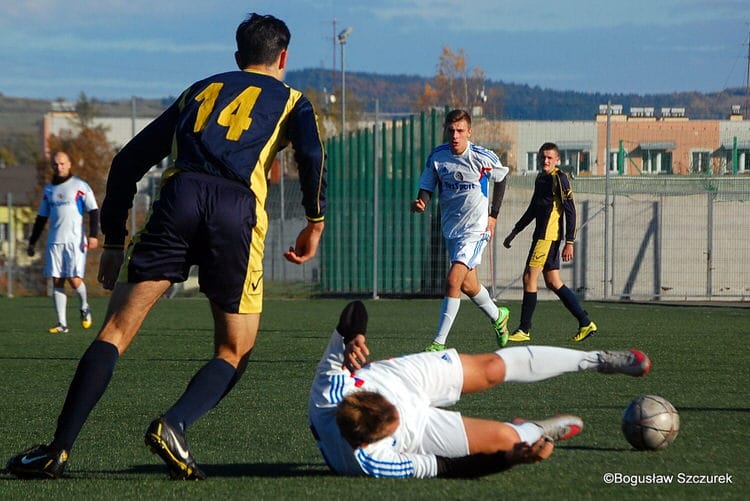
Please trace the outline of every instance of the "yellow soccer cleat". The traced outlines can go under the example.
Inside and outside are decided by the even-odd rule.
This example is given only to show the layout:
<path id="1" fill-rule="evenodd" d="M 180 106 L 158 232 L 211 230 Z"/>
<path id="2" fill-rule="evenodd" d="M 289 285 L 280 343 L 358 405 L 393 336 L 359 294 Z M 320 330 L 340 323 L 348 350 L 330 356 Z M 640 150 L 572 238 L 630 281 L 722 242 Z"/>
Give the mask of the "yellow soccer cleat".
<path id="1" fill-rule="evenodd" d="M 81 325 L 84 329 L 88 329 L 91 328 L 93 323 L 90 309 L 86 308 L 88 309 L 82 310 L 80 311 L 81 317 Z"/>
<path id="2" fill-rule="evenodd" d="M 587 326 L 581 327 L 576 335 L 570 339 L 575 342 L 579 342 L 596 333 L 597 331 L 597 326 L 592 320 Z"/>
<path id="3" fill-rule="evenodd" d="M 530 332 L 526 332 L 518 328 L 515 332 L 508 337 L 508 341 L 519 342 L 526 342 L 530 341 L 531 337 L 530 336 Z"/>

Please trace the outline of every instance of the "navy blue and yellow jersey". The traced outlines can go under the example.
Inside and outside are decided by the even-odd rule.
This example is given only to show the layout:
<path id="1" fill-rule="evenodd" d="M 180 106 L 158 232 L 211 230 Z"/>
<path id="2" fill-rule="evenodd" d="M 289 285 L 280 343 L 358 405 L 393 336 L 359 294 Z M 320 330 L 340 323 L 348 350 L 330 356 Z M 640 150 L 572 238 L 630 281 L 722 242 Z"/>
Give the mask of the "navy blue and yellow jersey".
<path id="1" fill-rule="evenodd" d="M 240 182 L 250 187 L 260 208 L 264 207 L 267 191 L 267 175 L 277 152 L 291 142 L 294 149 L 303 195 L 303 204 L 308 221 L 323 221 L 326 205 L 325 154 L 312 105 L 301 93 L 269 75 L 251 71 L 232 71 L 211 76 L 192 85 L 166 110 L 130 141 L 115 157 L 108 177 L 106 195 L 102 208 L 101 226 L 109 245 L 123 244 L 125 238 L 127 214 L 137 189 L 136 184 L 150 168 L 171 153 L 172 165 L 165 176 L 181 171 L 204 173 Z"/>
<path id="2" fill-rule="evenodd" d="M 556 168 L 548 174 L 543 172 L 538 175 L 535 181 L 534 191 L 528 207 L 515 225 L 513 231 L 518 234 L 533 221 L 537 221 L 533 236 L 534 239 L 549 240 L 564 240 L 571 243 L 575 241 L 576 231 L 576 211 L 571 184 L 565 173 Z"/>

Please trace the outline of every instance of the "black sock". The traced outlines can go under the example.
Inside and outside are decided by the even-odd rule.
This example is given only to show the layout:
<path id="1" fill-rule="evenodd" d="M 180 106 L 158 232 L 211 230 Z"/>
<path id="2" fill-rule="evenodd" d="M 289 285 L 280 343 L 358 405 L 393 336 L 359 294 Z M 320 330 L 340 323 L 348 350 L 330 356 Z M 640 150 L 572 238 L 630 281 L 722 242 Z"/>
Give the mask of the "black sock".
<path id="1" fill-rule="evenodd" d="M 117 349 L 113 344 L 103 341 L 95 340 L 86 351 L 80 360 L 75 374 L 71 382 L 63 408 L 58 418 L 56 431 L 51 446 L 70 450 L 74 443 L 90 413 L 105 391 L 111 379 L 119 354 Z"/>
<path id="2" fill-rule="evenodd" d="M 524 291 L 521 312 L 521 316 L 519 328 L 528 334 L 532 325 L 532 319 L 537 302 L 537 292 L 528 292 Z"/>
<path id="3" fill-rule="evenodd" d="M 229 388 L 234 385 L 236 370 L 232 365 L 220 358 L 214 358 L 206 364 L 194 375 L 184 393 L 178 400 L 164 415 L 168 422 L 178 427 L 183 431 L 202 416 L 212 409 L 224 396 Z"/>
<path id="4" fill-rule="evenodd" d="M 579 328 L 589 324 L 590 320 L 580 304 L 575 294 L 565 285 L 564 285 L 558 289 L 553 291 L 560 299 L 564 305 L 579 322 Z"/>

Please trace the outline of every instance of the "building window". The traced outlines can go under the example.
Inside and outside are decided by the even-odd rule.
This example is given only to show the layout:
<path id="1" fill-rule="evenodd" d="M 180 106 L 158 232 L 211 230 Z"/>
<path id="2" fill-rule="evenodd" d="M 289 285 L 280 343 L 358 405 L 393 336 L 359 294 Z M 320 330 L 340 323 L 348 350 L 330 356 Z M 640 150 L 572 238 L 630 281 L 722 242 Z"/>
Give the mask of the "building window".
<path id="1" fill-rule="evenodd" d="M 538 152 L 534 151 L 535 152 L 527 152 L 527 162 L 526 171 L 531 173 L 537 172 L 538 167 L 537 164 L 537 158 Z"/>
<path id="2" fill-rule="evenodd" d="M 737 168 L 734 167 L 734 157 L 732 149 L 726 150 L 725 163 L 725 173 L 729 174 L 733 174 L 736 170 L 738 173 L 743 172 L 750 172 L 750 149 L 741 149 L 737 148 Z"/>
<path id="3" fill-rule="evenodd" d="M 706 173 L 710 172 L 710 151 L 692 151 L 691 156 L 690 173 L 695 174 L 699 174 Z"/>
<path id="4" fill-rule="evenodd" d="M 665 150 L 642 150 L 642 159 L 643 161 L 642 172 L 652 174 L 672 174 L 672 153 Z"/>
<path id="5" fill-rule="evenodd" d="M 578 149 L 569 149 L 571 150 L 562 149 L 559 151 L 560 155 L 560 169 L 568 173 L 579 174 L 582 172 L 590 172 L 590 152 Z"/>

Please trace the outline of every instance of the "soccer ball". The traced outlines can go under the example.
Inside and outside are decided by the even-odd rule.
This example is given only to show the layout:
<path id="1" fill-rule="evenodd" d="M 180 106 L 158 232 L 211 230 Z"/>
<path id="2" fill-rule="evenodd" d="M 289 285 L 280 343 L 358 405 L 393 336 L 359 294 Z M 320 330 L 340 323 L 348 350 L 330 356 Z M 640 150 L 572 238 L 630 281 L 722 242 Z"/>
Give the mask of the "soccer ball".
<path id="1" fill-rule="evenodd" d="M 679 414 L 673 405 L 667 400 L 662 397 L 654 395 L 641 395 L 632 401 L 625 410 L 622 419 L 622 431 L 626 439 L 637 450 L 656 450 L 665 448 L 673 442 L 678 435 L 680 424 Z"/>

